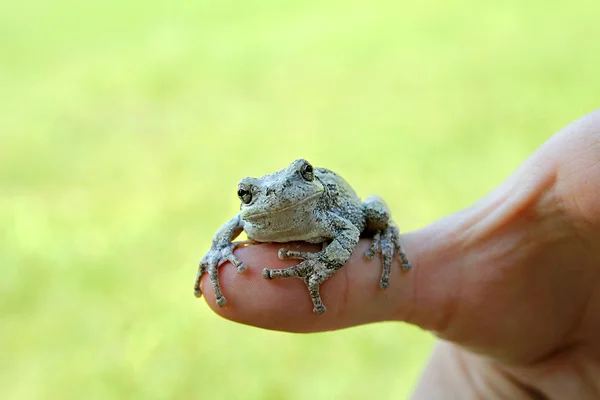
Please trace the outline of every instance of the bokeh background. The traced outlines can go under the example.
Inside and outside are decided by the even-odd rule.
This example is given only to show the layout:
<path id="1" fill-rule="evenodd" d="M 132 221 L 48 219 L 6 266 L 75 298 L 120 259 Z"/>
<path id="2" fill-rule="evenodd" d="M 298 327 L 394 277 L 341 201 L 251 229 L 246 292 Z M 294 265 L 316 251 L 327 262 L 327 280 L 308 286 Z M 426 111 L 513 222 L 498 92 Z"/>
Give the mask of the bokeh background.
<path id="1" fill-rule="evenodd" d="M 296 335 L 265 331 L 222 320 L 191 294 L 197 263 L 209 246 L 212 233 L 237 211 L 236 184 L 241 177 L 267 174 L 300 157 L 342 173 L 362 195 L 377 193 L 386 199 L 403 230 L 412 230 L 468 205 L 498 184 L 543 141 L 570 121 L 598 106 L 600 60 L 598 2 L 503 1 L 499 2 L 429 0 L 424 2 L 307 0 L 123 1 L 27 0 L 0 4 L 0 392 L 3 399 L 389 399 L 409 396 L 434 341 L 428 334 L 400 323 L 385 323 L 322 334 Z"/>

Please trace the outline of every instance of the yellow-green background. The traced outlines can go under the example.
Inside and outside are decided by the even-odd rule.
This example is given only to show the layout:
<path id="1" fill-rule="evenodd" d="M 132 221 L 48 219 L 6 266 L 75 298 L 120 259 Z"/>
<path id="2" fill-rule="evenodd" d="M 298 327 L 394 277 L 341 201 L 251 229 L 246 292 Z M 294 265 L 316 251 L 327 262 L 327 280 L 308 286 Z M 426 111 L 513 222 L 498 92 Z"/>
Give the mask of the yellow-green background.
<path id="1" fill-rule="evenodd" d="M 342 173 L 362 195 L 377 193 L 386 199 L 404 230 L 413 230 L 471 203 L 496 185 L 554 131 L 598 105 L 600 58 L 598 2 L 499 1 L 231 1 L 23 1 L 0 4 L 0 396 L 4 399 L 399 399 L 409 395 L 433 342 L 428 334 L 401 324 L 380 324 L 325 334 L 295 335 L 264 331 L 221 320 L 191 294 L 196 267 L 216 229 L 237 210 L 236 183 L 242 176 L 267 174 L 300 156 Z"/>

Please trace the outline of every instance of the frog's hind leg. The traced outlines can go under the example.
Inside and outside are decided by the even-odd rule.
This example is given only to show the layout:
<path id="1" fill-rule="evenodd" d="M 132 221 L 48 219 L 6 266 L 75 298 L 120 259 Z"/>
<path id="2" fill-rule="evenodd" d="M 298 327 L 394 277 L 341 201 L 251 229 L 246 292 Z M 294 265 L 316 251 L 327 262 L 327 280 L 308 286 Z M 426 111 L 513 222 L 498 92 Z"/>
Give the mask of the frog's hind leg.
<path id="1" fill-rule="evenodd" d="M 373 240 L 372 244 L 369 249 L 365 253 L 365 258 L 370 259 L 374 258 L 376 253 L 380 252 L 382 257 L 382 273 L 379 285 L 383 289 L 388 287 L 392 261 L 394 254 L 394 243 L 392 237 L 393 233 L 391 227 L 387 227 L 382 230 L 375 233 L 372 240 Z"/>
<path id="2" fill-rule="evenodd" d="M 380 252 L 382 256 L 382 273 L 380 281 L 380 288 L 388 288 L 392 261 L 395 255 L 401 259 L 403 271 L 409 270 L 411 265 L 407 258 L 405 251 L 400 242 L 399 230 L 395 224 L 391 219 L 389 209 L 383 200 L 376 196 L 366 198 L 363 204 L 363 208 L 366 219 L 366 230 L 373 233 L 373 241 L 370 247 L 365 253 L 365 258 L 370 259 L 374 258 L 375 254 Z"/>

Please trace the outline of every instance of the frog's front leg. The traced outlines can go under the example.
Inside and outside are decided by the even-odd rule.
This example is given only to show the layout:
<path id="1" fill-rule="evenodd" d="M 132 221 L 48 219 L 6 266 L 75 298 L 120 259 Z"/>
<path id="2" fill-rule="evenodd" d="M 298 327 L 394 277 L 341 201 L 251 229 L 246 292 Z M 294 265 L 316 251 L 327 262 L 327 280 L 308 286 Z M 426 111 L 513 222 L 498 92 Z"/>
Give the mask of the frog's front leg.
<path id="1" fill-rule="evenodd" d="M 320 252 L 316 253 L 292 251 L 282 248 L 278 254 L 281 259 L 292 258 L 305 260 L 297 265 L 286 269 L 263 269 L 263 276 L 268 279 L 273 279 L 291 277 L 301 278 L 307 285 L 314 306 L 313 312 L 320 315 L 324 313 L 326 309 L 320 296 L 320 285 L 331 276 L 346 263 L 358 242 L 360 234 L 359 230 L 348 220 L 332 213 L 327 213 L 328 236 L 332 238 L 331 243 Z"/>
<path id="2" fill-rule="evenodd" d="M 243 231 L 243 223 L 239 213 L 220 228 L 213 238 L 211 247 L 207 254 L 201 259 L 193 290 L 196 297 L 201 297 L 202 293 L 200 285 L 202 275 L 207 271 L 215 294 L 216 302 L 220 307 L 226 305 L 226 300 L 221 291 L 218 276 L 218 269 L 221 263 L 225 261 L 229 261 L 237 268 L 238 272 L 242 272 L 247 268 L 232 252 L 238 244 L 231 242 Z"/>

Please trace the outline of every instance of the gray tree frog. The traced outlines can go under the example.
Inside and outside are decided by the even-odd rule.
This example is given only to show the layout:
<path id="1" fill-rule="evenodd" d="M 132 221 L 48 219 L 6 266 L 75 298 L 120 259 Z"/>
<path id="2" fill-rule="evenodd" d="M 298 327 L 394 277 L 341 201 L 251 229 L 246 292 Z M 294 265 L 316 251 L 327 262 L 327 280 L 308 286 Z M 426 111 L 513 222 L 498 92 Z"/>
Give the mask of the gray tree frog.
<path id="1" fill-rule="evenodd" d="M 314 314 L 323 314 L 326 310 L 319 293 L 320 285 L 336 272 L 347 262 L 361 235 L 374 238 L 372 244 L 365 254 L 365 258 L 372 259 L 378 251 L 382 256 L 382 273 L 379 286 L 385 289 L 388 285 L 392 260 L 397 255 L 400 259 L 403 270 L 409 270 L 411 265 L 400 242 L 398 228 L 391 219 L 389 209 L 381 198 L 374 196 L 368 197 L 362 202 L 355 192 L 343 178 L 331 171 L 323 168 L 314 168 L 306 160 L 297 159 L 286 168 L 260 178 L 245 178 L 239 183 L 237 193 L 241 201 L 240 211 L 215 234 L 210 250 L 201 260 L 194 287 L 196 298 L 201 296 L 200 281 L 203 274 L 208 273 L 219 306 L 225 306 L 226 300 L 221 291 L 218 276 L 219 265 L 228 260 L 242 273 L 247 266 L 234 255 L 233 250 L 240 244 L 231 242 L 244 230 L 252 242 L 279 242 L 303 241 L 323 244 L 322 251 L 313 253 L 293 251 L 282 248 L 277 252 L 280 259 L 296 259 L 304 260 L 295 266 L 284 269 L 263 269 L 262 274 L 266 279 L 275 279 L 293 277 L 302 279 L 307 285 L 314 307 Z"/>

